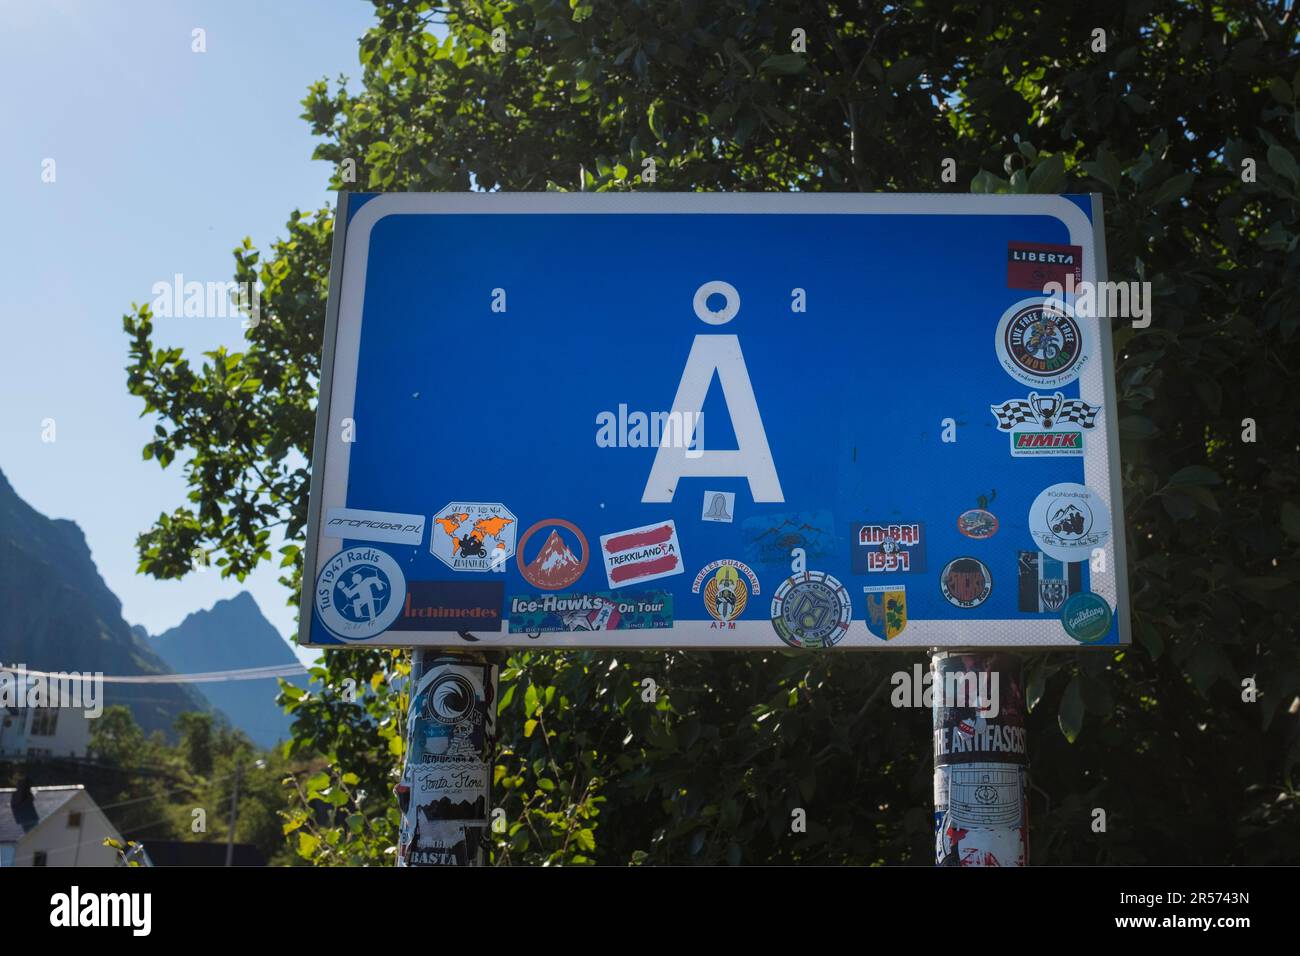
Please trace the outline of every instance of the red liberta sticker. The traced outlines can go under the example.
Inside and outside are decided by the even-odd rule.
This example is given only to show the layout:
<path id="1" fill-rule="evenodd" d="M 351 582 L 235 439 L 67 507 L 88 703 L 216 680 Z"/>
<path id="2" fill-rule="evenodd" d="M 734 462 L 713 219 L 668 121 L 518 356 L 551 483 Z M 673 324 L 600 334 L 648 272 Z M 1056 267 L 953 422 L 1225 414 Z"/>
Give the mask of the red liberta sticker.
<path id="1" fill-rule="evenodd" d="M 1043 292 L 1046 283 L 1055 282 L 1066 288 L 1068 275 L 1073 276 L 1074 287 L 1082 283 L 1082 248 L 1078 246 L 1009 242 L 1007 257 L 1007 288 L 1022 289 Z"/>

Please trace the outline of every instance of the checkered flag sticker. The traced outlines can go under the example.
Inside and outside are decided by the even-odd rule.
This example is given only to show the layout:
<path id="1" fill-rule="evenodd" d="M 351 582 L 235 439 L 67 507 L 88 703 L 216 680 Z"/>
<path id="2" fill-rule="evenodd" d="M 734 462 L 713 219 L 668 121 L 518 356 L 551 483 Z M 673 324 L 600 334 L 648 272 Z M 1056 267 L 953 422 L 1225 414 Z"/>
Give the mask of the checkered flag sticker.
<path id="1" fill-rule="evenodd" d="M 1031 394 L 1030 400 L 1012 399 L 998 405 L 991 405 L 990 409 L 997 419 L 999 430 L 1007 431 L 1021 424 L 1037 424 L 1044 428 L 1051 427 L 1044 420 L 1035 405 L 1036 394 Z M 1095 424 L 1095 418 L 1100 410 L 1100 406 L 1092 406 L 1078 399 L 1062 399 L 1058 393 L 1056 397 L 1059 407 L 1050 425 L 1067 424 L 1075 424 L 1083 428 L 1092 428 Z"/>
<path id="2" fill-rule="evenodd" d="M 1096 414 L 1100 411 L 1100 406 L 1091 406 L 1080 400 L 1072 399 L 1064 403 L 1058 416 L 1058 421 L 1078 424 L 1085 429 L 1094 427 Z"/>
<path id="3" fill-rule="evenodd" d="M 999 405 L 990 406 L 992 413 L 997 417 L 999 430 L 1009 430 L 1018 424 L 1031 423 L 1038 423 L 1038 418 L 1029 401 L 1012 399 Z"/>

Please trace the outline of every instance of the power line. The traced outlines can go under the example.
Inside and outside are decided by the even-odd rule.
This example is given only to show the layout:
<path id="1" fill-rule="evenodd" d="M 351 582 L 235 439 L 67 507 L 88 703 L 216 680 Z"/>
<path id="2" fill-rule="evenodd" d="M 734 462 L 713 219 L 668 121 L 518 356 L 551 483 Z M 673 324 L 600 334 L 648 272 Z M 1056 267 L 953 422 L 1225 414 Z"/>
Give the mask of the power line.
<path id="1" fill-rule="evenodd" d="M 281 665 L 267 665 L 256 667 L 184 674 L 118 675 L 102 675 L 91 672 L 54 672 L 28 669 L 24 667 L 13 668 L 8 672 L 20 675 L 72 683 L 93 681 L 101 683 L 140 684 L 203 683 L 267 679 L 271 678 L 303 676 L 309 673 L 300 663 Z"/>

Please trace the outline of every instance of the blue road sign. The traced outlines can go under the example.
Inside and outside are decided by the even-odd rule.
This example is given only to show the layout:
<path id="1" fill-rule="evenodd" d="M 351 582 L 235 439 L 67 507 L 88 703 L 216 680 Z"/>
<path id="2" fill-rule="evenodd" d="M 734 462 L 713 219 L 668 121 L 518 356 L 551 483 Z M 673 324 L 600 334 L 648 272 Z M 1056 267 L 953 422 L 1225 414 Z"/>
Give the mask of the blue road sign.
<path id="1" fill-rule="evenodd" d="M 1061 647 L 1126 644 L 1128 620 L 1111 341 L 1098 196 L 603 194 L 341 194 L 316 434 L 300 640 L 314 646 L 493 646 L 745 648 Z"/>

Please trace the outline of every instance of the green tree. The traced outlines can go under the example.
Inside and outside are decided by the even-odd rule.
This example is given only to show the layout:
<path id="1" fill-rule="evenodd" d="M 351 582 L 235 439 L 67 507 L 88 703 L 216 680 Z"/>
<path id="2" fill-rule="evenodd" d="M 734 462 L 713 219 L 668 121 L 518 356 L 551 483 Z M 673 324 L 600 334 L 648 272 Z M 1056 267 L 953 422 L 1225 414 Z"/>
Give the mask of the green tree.
<path id="1" fill-rule="evenodd" d="M 180 714 L 175 723 L 175 727 L 180 736 L 180 745 L 192 774 L 207 776 L 212 772 L 213 762 L 213 719 L 211 714 L 194 712 Z"/>
<path id="2" fill-rule="evenodd" d="M 384 190 L 837 190 L 1103 193 L 1112 278 L 1152 283 L 1156 318 L 1149 327 L 1115 329 L 1136 646 L 1112 653 L 1035 655 L 1028 662 L 1035 785 L 1035 856 L 1057 862 L 1300 861 L 1299 733 L 1289 706 L 1300 687 L 1295 591 L 1300 572 L 1300 459 L 1294 374 L 1300 313 L 1300 201 L 1297 19 L 1286 3 L 912 4 L 621 2 L 534 0 L 435 3 L 376 0 L 376 26 L 360 41 L 361 87 L 314 83 L 303 106 L 337 186 Z M 928 715 L 889 709 L 886 676 L 909 658 L 786 654 L 565 654 L 516 653 L 503 669 L 497 790 L 512 823 L 497 845 L 498 861 L 930 862 Z M 190 497 L 139 538 L 142 571 L 164 578 L 186 574 L 195 548 L 213 551 L 224 573 L 241 576 L 272 556 L 271 533 L 280 530 L 285 585 L 298 590 L 332 218 L 330 209 L 294 214 L 265 257 L 246 240 L 235 252 L 235 279 L 263 283 L 262 314 L 241 354 L 215 350 L 198 362 L 156 344 L 147 307 L 124 317 L 132 351 L 127 385 L 159 423 L 144 456 L 185 468 Z M 330 654 L 309 691 L 284 690 L 295 716 L 293 752 L 325 758 L 289 823 L 305 856 L 321 862 L 380 861 L 396 820 L 388 797 L 400 753 L 401 698 L 387 679 L 402 672 L 401 656 L 373 651 Z M 1087 810 L 1109 808 L 1108 838 L 1091 838 Z M 808 809 L 808 835 L 789 837 L 790 809 Z M 638 691 L 645 675 L 666 690 L 648 707 Z M 1241 680 L 1255 676 L 1259 701 L 1242 701 Z M 945 159 L 955 161 L 959 182 L 942 179 Z M 363 691 L 354 701 L 340 691 L 349 678 Z"/>

